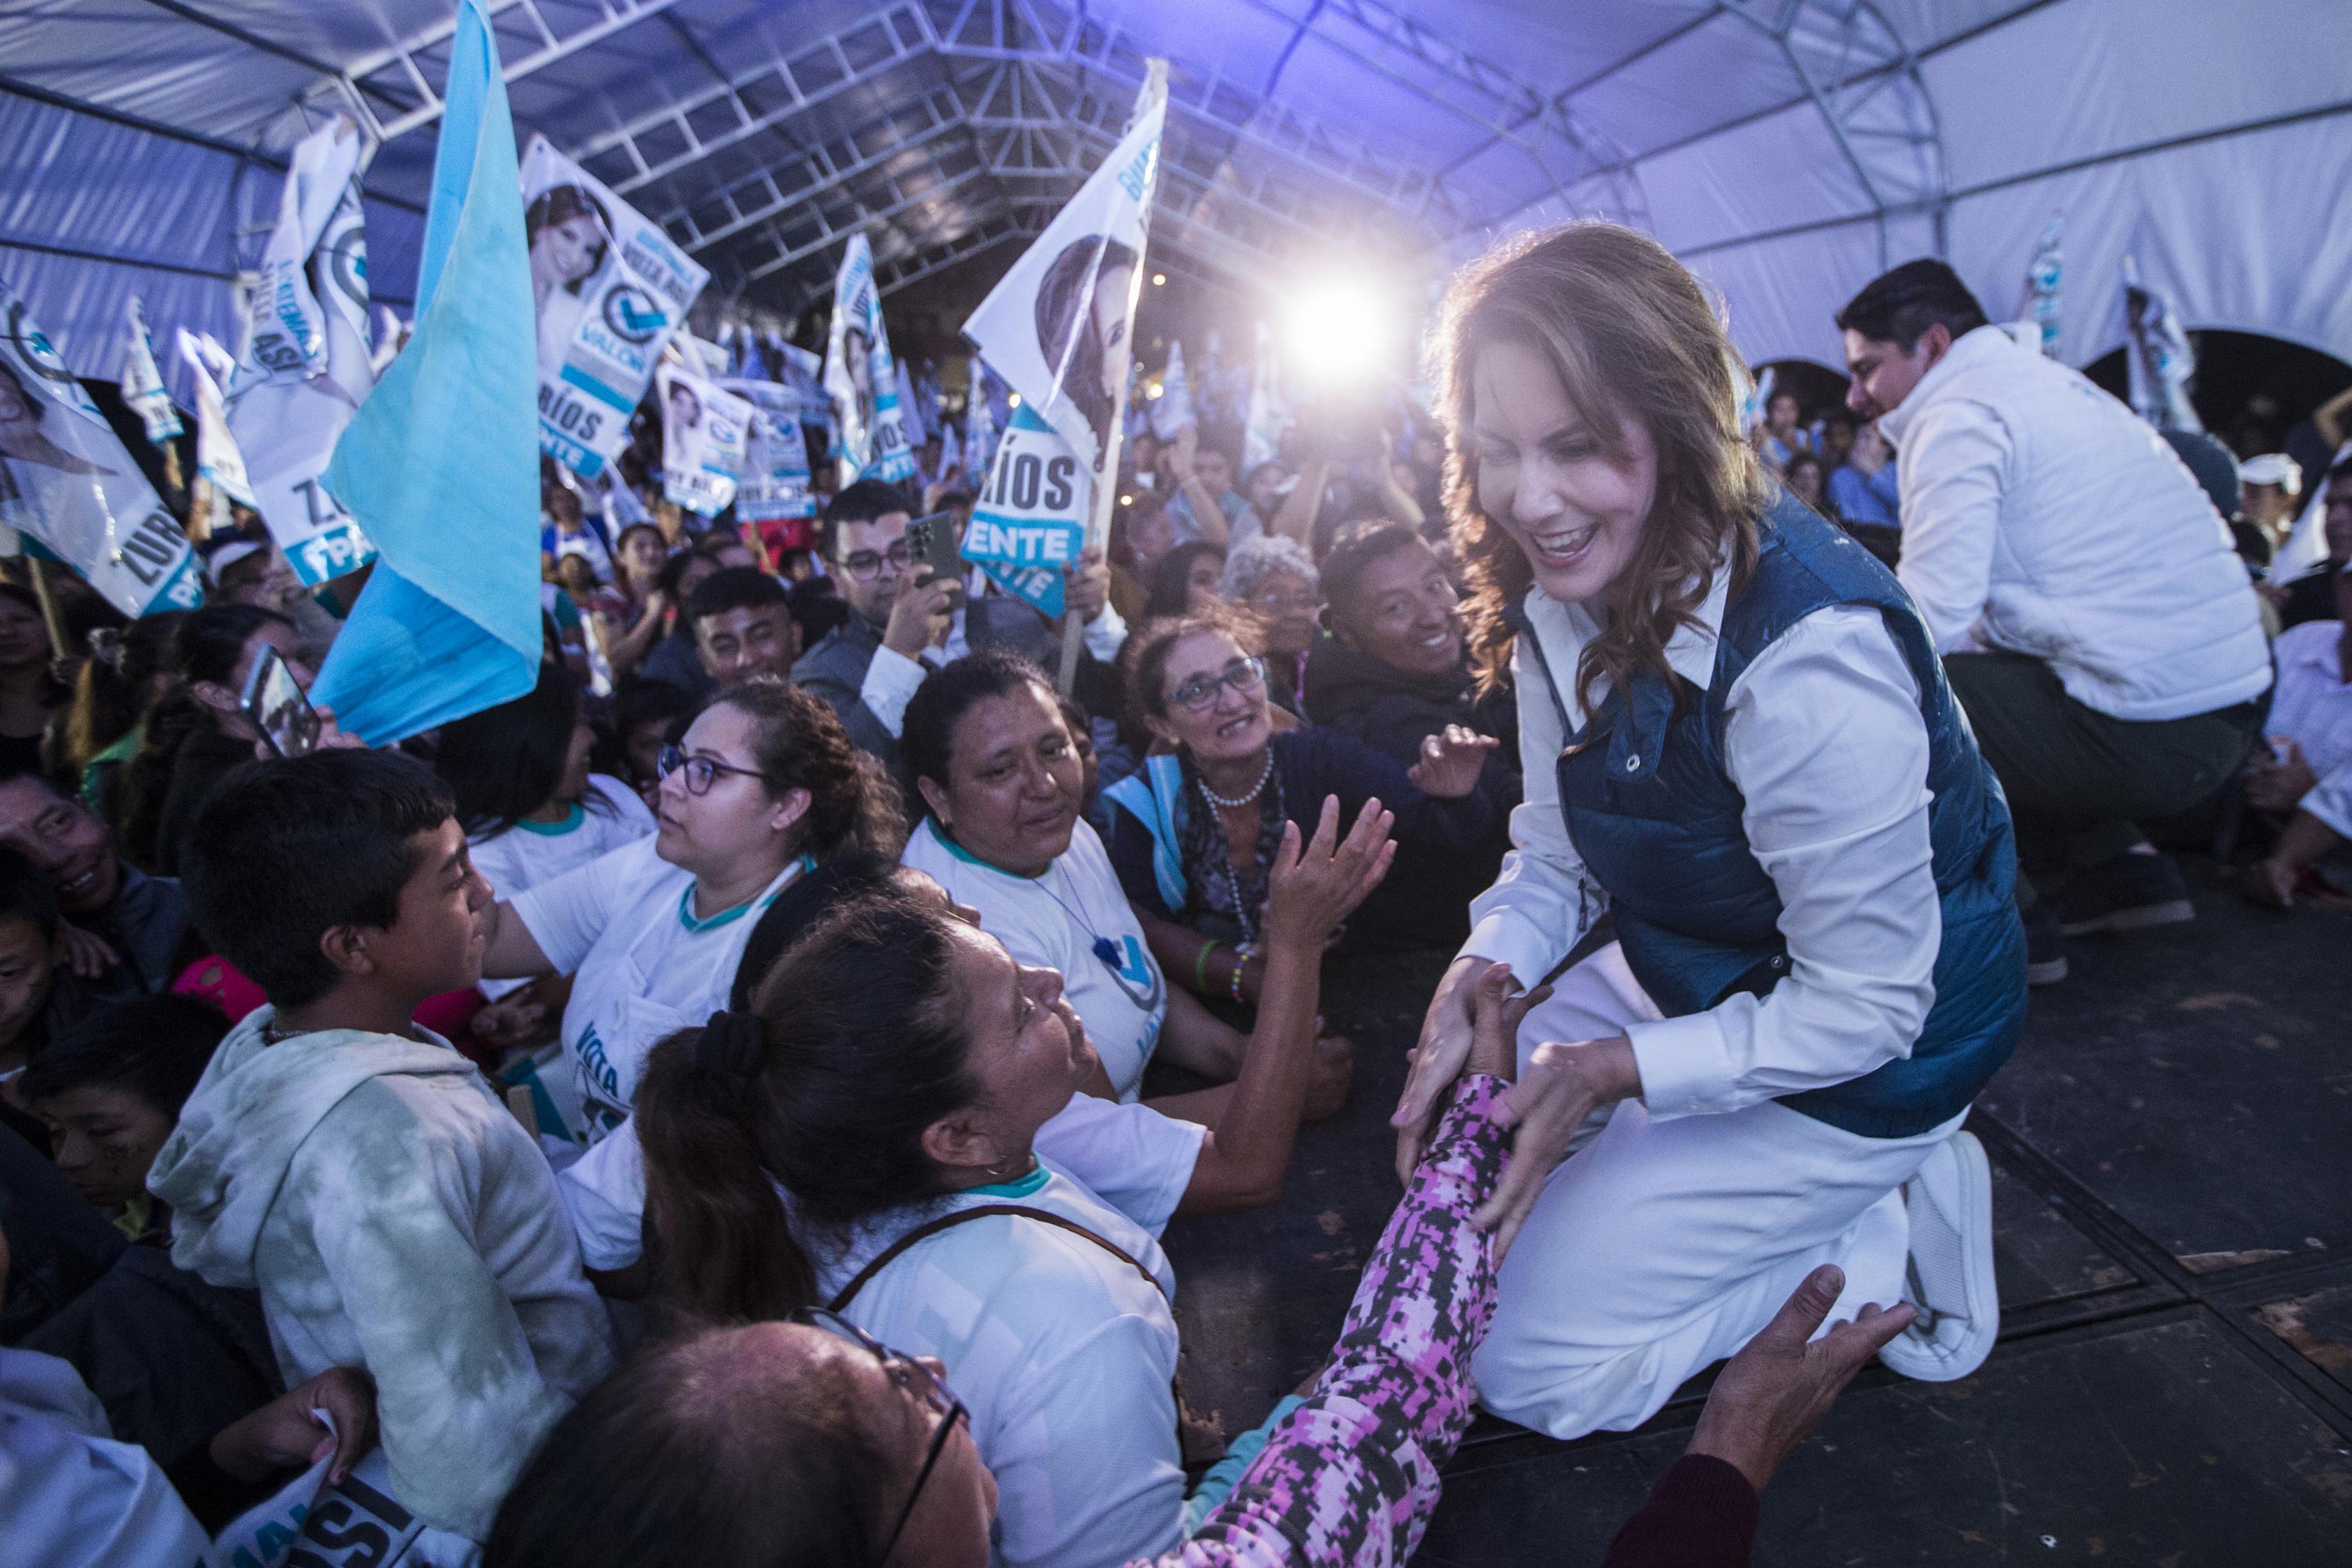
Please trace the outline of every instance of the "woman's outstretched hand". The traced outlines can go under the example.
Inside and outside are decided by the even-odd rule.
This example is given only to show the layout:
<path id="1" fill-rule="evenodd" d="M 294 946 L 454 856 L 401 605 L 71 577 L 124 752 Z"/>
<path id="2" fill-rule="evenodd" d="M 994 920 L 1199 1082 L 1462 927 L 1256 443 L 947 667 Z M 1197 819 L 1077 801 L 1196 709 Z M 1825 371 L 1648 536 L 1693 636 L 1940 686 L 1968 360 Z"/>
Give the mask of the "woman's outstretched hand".
<path id="1" fill-rule="evenodd" d="M 1487 755 L 1499 746 L 1499 741 L 1457 724 L 1448 724 L 1442 732 L 1423 738 L 1420 760 L 1408 770 L 1408 779 L 1426 795 L 1441 798 L 1457 798 L 1467 795 L 1475 788 Z"/>
<path id="2" fill-rule="evenodd" d="M 1729 1361 L 1715 1382 L 1686 1452 L 1711 1456 L 1735 1466 L 1759 1494 L 1779 1465 L 1828 1410 L 1837 1394 L 1873 1357 L 1913 1321 L 1916 1311 L 1906 1303 L 1888 1310 L 1866 1304 L 1851 1322 L 1840 1324 L 1817 1340 L 1813 1338 L 1845 1287 L 1842 1270 L 1826 1264 L 1809 1274 L 1766 1327 Z"/>
<path id="3" fill-rule="evenodd" d="M 1450 965 L 1432 1001 L 1391 1125 L 1398 1130 L 1397 1170 L 1401 1181 L 1410 1181 L 1444 1094 L 1465 1069 L 1517 1079 L 1517 1033 L 1528 1012 L 1552 994 L 1549 984 L 1515 997 L 1510 992 L 1517 980 L 1507 966 L 1465 954 Z"/>
<path id="4" fill-rule="evenodd" d="M 1318 959 L 1328 935 L 1382 881 L 1392 861 L 1396 847 L 1389 835 L 1394 819 L 1377 798 L 1368 800 L 1344 839 L 1339 833 L 1340 808 L 1337 796 L 1326 796 L 1314 837 L 1302 846 L 1296 824 L 1286 824 L 1282 842 L 1271 865 L 1263 931 L 1269 946 L 1286 943 Z"/>

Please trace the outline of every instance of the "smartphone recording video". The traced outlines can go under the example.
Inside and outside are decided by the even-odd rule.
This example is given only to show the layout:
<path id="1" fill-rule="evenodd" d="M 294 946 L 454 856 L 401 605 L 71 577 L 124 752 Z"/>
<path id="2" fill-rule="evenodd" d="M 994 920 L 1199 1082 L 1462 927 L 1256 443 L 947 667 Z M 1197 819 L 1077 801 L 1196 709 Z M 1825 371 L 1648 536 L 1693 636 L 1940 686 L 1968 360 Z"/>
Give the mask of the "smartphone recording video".
<path id="1" fill-rule="evenodd" d="M 918 569 L 917 581 L 923 584 L 941 577 L 955 584 L 950 608 L 962 605 L 964 564 L 960 558 L 961 539 L 959 520 L 955 513 L 942 510 L 916 520 L 908 525 L 907 535 L 910 560 Z"/>
<path id="2" fill-rule="evenodd" d="M 284 757 L 302 756 L 313 750 L 321 729 L 320 720 L 278 650 L 265 645 L 248 677 L 240 704 L 274 755 Z"/>

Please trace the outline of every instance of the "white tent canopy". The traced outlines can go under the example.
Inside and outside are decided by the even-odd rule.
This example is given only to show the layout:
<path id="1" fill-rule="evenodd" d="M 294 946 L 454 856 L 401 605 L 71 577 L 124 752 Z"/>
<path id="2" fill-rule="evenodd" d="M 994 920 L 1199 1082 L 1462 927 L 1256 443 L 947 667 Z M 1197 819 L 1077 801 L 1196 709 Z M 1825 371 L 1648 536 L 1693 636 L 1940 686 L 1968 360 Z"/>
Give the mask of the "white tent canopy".
<path id="1" fill-rule="evenodd" d="M 1921 254 L 1948 257 L 1998 317 L 2019 313 L 2032 245 L 2052 216 L 2066 219 L 2063 357 L 2082 364 L 2122 342 L 2119 270 L 2127 253 L 2189 324 L 2272 334 L 2352 360 L 2352 41 L 2340 5 L 2319 0 L 492 0 L 520 132 L 542 132 L 665 226 L 714 273 L 709 297 L 736 308 L 789 314 L 822 289 L 849 233 L 869 234 L 885 292 L 956 267 L 1004 266 L 1115 139 L 1148 54 L 1171 58 L 1171 112 L 1152 246 L 1157 265 L 1244 294 L 1339 247 L 1432 273 L 1517 227 L 1594 213 L 1649 227 L 1719 289 L 1748 355 L 1840 363 L 1832 311 L 1883 268 Z M 351 112 L 381 142 L 366 178 L 374 291 L 397 305 L 411 292 L 452 0 L 48 0 L 0 21 L 0 268 L 83 374 L 119 369 L 126 295 L 143 294 L 152 321 L 235 335 L 229 281 L 259 256 L 287 150 L 322 116 Z"/>

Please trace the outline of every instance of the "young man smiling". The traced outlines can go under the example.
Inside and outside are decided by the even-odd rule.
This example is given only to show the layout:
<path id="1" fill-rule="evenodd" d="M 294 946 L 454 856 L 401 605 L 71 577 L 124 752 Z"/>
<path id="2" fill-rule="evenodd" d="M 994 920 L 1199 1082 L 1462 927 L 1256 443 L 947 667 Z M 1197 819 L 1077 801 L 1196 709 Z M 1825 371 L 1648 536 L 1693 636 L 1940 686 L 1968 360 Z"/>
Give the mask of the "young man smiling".
<path id="1" fill-rule="evenodd" d="M 335 1365 L 362 1366 L 374 1378 L 390 1482 L 400 1501 L 437 1531 L 479 1542 L 523 1458 L 611 1363 L 608 1320 L 586 1280 L 544 1156 L 464 1056 L 409 1021 L 424 999 L 471 984 L 480 976 L 488 888 L 472 869 L 446 784 L 398 752 L 336 750 L 241 767 L 209 797 L 192 841 L 189 883 L 199 922 L 269 998 L 223 1040 L 150 1172 L 149 1189 L 173 1206 L 173 1261 L 217 1285 L 259 1289 L 283 1377 L 289 1386 Z"/>
<path id="2" fill-rule="evenodd" d="M 26 773 L 0 778 L 0 842 L 22 853 L 47 876 L 56 892 L 58 913 L 110 945 L 120 961 L 91 984 L 96 997 L 110 999 L 161 991 L 196 952 L 183 951 L 187 927 L 186 905 L 176 879 L 149 877 L 119 857 L 105 822 L 38 774 Z"/>

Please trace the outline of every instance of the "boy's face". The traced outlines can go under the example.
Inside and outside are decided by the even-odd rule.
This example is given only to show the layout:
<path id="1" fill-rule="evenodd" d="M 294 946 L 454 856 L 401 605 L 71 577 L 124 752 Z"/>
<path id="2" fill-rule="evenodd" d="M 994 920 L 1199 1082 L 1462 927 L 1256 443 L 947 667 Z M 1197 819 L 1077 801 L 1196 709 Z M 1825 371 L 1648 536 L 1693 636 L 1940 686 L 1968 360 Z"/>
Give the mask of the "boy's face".
<path id="1" fill-rule="evenodd" d="M 35 1108 L 50 1129 L 57 1168 L 85 1201 L 103 1210 L 130 1203 L 144 1191 L 147 1174 L 163 1143 L 173 1129 L 173 1119 L 130 1091 L 114 1086 L 86 1085 L 41 1100 Z"/>
<path id="2" fill-rule="evenodd" d="M 396 919 L 390 927 L 365 930 L 367 948 L 379 984 L 424 998 L 470 986 L 479 979 L 486 932 L 479 916 L 494 899 L 487 881 L 471 867 L 462 829 L 454 818 L 416 837 L 419 863 L 399 893 Z"/>
<path id="3" fill-rule="evenodd" d="M 49 939 L 37 922 L 24 918 L 0 919 L 0 1055 L 7 1055 L 45 1007 L 51 988 L 52 950 Z"/>

